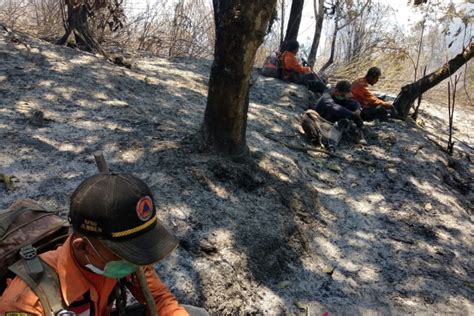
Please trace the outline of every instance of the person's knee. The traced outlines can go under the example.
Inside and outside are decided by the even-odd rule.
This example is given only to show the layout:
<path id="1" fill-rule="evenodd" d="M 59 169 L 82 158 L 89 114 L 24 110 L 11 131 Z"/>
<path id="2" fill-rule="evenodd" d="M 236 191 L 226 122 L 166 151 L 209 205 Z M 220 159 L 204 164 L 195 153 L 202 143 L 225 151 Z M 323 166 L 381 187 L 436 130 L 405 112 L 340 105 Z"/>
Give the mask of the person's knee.
<path id="1" fill-rule="evenodd" d="M 352 112 L 353 112 L 361 108 L 360 103 L 354 100 L 350 99 L 345 99 L 341 105 L 342 105 L 346 108 Z"/>
<path id="2" fill-rule="evenodd" d="M 324 93 L 327 89 L 327 88 L 322 82 L 315 80 L 310 80 L 306 82 L 306 84 L 309 90 L 316 93 Z"/>

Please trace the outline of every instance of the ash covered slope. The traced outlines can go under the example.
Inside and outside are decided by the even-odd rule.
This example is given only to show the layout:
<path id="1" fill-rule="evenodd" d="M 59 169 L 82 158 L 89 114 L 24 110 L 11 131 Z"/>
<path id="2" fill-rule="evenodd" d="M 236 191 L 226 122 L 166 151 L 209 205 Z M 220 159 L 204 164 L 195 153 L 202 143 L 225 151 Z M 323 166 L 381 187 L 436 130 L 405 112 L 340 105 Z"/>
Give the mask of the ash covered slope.
<path id="1" fill-rule="evenodd" d="M 68 207 L 68 197 L 82 179 L 95 173 L 92 152 L 103 150 L 113 170 L 135 173 L 148 182 L 155 193 L 161 220 L 175 231 L 181 241 L 181 247 L 158 266 L 159 273 L 181 302 L 203 305 L 214 313 L 260 312 L 264 314 L 299 313 L 305 307 L 312 316 L 323 310 L 352 314 L 373 311 L 401 313 L 411 312 L 468 314 L 473 308 L 473 278 L 472 167 L 464 155 L 450 160 L 427 138 L 427 132 L 409 123 L 397 122 L 371 126 L 367 137 L 370 145 L 364 148 L 345 145 L 338 151 L 344 160 L 290 149 L 268 137 L 299 146 L 304 144 L 297 130 L 297 118 L 309 100 L 304 88 L 258 77 L 252 89 L 248 133 L 252 160 L 246 164 L 229 162 L 199 151 L 190 136 L 199 129 L 205 106 L 210 63 L 206 61 L 137 59 L 132 70 L 117 67 L 95 56 L 56 46 L 16 33 L 0 29 L 0 173 L 14 175 L 17 180 L 12 191 L 0 186 L 0 207 L 4 208 L 20 197 L 30 197 L 65 214 Z M 446 124 L 438 114 L 429 130 L 432 138 L 441 137 L 440 127 Z M 36 111 L 43 111 L 45 119 L 42 127 L 33 126 L 30 117 Z M 469 129 L 462 129 L 463 141 L 470 142 Z M 460 117 L 472 117 L 472 113 L 465 109 L 459 112 Z M 430 110 L 440 114 L 442 109 L 432 104 Z"/>

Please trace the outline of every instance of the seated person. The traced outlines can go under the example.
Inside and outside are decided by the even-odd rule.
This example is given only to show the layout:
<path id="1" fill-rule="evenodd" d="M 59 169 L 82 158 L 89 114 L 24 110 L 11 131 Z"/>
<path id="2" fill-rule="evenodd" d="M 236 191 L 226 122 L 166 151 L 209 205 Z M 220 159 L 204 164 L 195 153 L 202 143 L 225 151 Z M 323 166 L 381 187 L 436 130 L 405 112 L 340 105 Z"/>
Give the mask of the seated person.
<path id="1" fill-rule="evenodd" d="M 323 118 L 333 123 L 346 119 L 354 122 L 357 127 L 356 132 L 355 139 L 357 143 L 365 144 L 366 142 L 363 135 L 362 129 L 364 124 L 361 118 L 361 107 L 359 103 L 351 99 L 351 83 L 345 79 L 336 83 L 335 89 L 332 89 L 330 93 L 324 93 L 319 100 L 315 104 L 310 106 L 310 109 L 315 110 Z"/>
<path id="2" fill-rule="evenodd" d="M 145 300 L 145 295 L 138 283 L 137 270 L 143 269 L 151 298 L 155 302 L 158 315 L 189 315 L 185 307 L 179 305 L 175 298 L 160 280 L 153 266 L 177 247 L 178 241 L 159 221 L 151 190 L 143 181 L 130 174 L 118 174 L 111 173 L 95 175 L 83 181 L 71 196 L 69 217 L 73 231 L 64 244 L 57 249 L 39 255 L 43 265 L 48 265 L 58 276 L 58 295 L 62 297 L 62 311 L 57 315 L 110 315 L 115 300 L 114 289 L 120 280 L 142 305 Z M 52 315 L 52 310 L 45 311 L 43 300 L 17 275 L 10 283 L 0 298 L 0 315 Z M 208 314 L 204 310 L 192 307 L 188 310 L 197 311 L 203 315 Z"/>
<path id="3" fill-rule="evenodd" d="M 283 72 L 282 79 L 293 82 L 299 84 L 303 84 L 307 86 L 310 91 L 317 93 L 323 93 L 327 88 L 320 78 L 314 73 L 310 67 L 304 67 L 297 61 L 296 55 L 299 49 L 299 45 L 298 41 L 294 40 L 295 41 L 289 41 L 286 46 L 286 50 L 281 56 Z"/>
<path id="4" fill-rule="evenodd" d="M 361 118 L 365 121 L 371 121 L 377 119 L 385 121 L 387 120 L 389 113 L 394 113 L 394 108 L 392 104 L 377 97 L 369 90 L 368 85 L 373 85 L 377 83 L 381 75 L 381 70 L 377 67 L 371 67 L 368 71 L 365 77 L 357 79 L 352 85 L 352 98 L 360 103 L 362 106 Z"/>

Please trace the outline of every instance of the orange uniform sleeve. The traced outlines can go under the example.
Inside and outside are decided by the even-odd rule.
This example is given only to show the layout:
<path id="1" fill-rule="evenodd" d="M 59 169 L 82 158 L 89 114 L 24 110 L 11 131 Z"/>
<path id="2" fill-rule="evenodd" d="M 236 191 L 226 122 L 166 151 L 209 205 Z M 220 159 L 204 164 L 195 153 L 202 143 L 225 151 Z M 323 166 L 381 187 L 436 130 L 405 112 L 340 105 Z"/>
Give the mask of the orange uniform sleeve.
<path id="1" fill-rule="evenodd" d="M 33 291 L 27 286 L 25 282 L 18 277 L 15 277 L 10 283 L 0 298 L 0 315 L 5 315 L 9 312 L 19 312 L 26 313 L 29 315 L 43 315 L 43 309 L 40 303 L 39 299 Z"/>
<path id="2" fill-rule="evenodd" d="M 154 268 L 151 266 L 147 266 L 143 268 L 147 279 L 148 285 L 152 294 L 155 299 L 156 306 L 159 316 L 189 316 L 188 312 L 181 306 L 178 303 L 176 299 L 170 292 L 164 283 L 162 283 Z M 133 284 L 137 284 L 129 287 L 129 288 L 132 293 L 139 302 L 143 304 L 145 301 L 143 294 L 138 284 L 138 280 L 134 280 Z"/>
<path id="3" fill-rule="evenodd" d="M 284 57 L 284 66 L 287 71 L 293 71 L 304 74 L 310 73 L 312 71 L 310 67 L 305 67 L 301 66 L 296 57 L 294 54 L 286 53 Z"/>
<path id="4" fill-rule="evenodd" d="M 386 107 L 386 102 L 378 98 L 371 92 L 366 84 L 365 85 L 359 82 L 357 82 L 353 85 L 352 90 L 352 92 L 353 98 L 357 100 L 359 102 L 365 107 L 370 104 L 371 105 L 381 105 L 385 107 Z"/>

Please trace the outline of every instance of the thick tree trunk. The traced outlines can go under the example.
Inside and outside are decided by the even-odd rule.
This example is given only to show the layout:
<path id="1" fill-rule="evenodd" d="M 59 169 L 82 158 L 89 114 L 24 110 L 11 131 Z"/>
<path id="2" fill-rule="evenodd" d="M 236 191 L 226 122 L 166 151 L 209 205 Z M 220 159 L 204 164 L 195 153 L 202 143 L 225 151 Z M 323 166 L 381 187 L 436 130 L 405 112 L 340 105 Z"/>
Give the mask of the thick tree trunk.
<path id="1" fill-rule="evenodd" d="M 297 40 L 299 29 L 301 23 L 302 13 L 304 5 L 304 0 L 293 0 L 292 3 L 291 9 L 286 32 L 284 43 L 285 44 L 292 40 Z"/>
<path id="2" fill-rule="evenodd" d="M 246 139 L 247 113 L 248 109 L 249 81 L 256 52 L 263 40 L 268 23 L 276 4 L 276 0 L 213 0 L 216 30 L 216 38 L 214 60 L 211 70 L 207 104 L 202 132 L 205 143 L 212 148 L 223 154 L 234 156 L 241 156 L 247 152 Z"/>
<path id="3" fill-rule="evenodd" d="M 409 84 L 401 88 L 401 91 L 394 102 L 394 106 L 397 110 L 400 117 L 406 118 L 409 112 L 411 106 L 419 96 L 453 74 L 473 57 L 474 53 L 474 43 L 470 43 L 470 45 L 464 49 L 464 51 L 456 56 L 447 63 L 442 66 L 435 71 L 423 77 L 417 81 L 411 84 Z"/>
<path id="4" fill-rule="evenodd" d="M 82 4 L 74 4 L 74 1 L 66 1 L 67 7 L 67 22 L 65 26 L 65 33 L 61 39 L 56 43 L 60 45 L 65 45 L 69 44 L 71 40 L 81 49 L 92 52 L 99 52 L 105 56 L 107 55 L 91 34 L 88 24 L 88 17 L 89 15 L 87 6 Z"/>
<path id="5" fill-rule="evenodd" d="M 308 63 L 310 67 L 314 67 L 316 59 L 317 52 L 319 45 L 322 32 L 323 23 L 324 19 L 324 0 L 313 0 L 314 2 L 315 20 L 316 18 L 315 27 L 315 33 L 310 51 L 308 58 Z"/>

